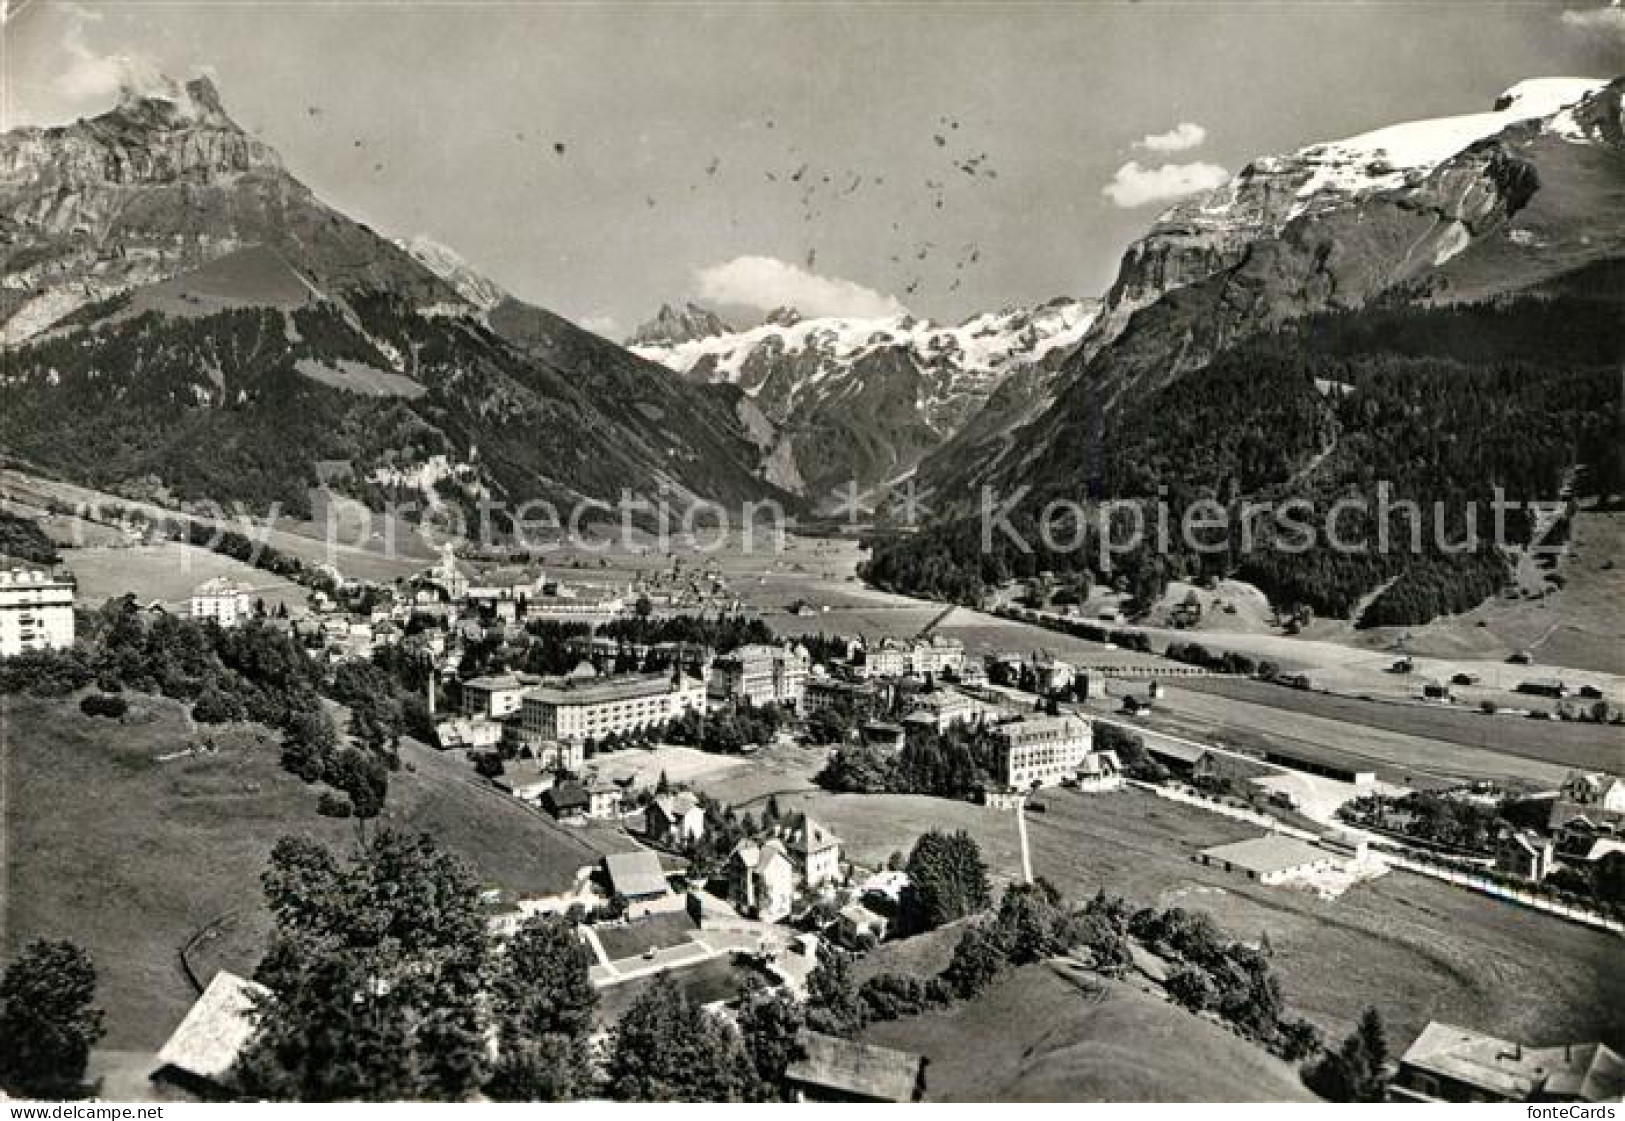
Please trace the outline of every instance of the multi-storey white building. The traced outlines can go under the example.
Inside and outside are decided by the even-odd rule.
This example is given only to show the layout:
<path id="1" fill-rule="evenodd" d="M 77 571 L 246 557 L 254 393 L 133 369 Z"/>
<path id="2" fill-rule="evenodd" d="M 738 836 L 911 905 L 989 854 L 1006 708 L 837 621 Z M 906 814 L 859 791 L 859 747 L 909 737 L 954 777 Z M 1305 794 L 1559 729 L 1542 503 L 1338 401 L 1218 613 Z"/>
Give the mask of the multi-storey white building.
<path id="1" fill-rule="evenodd" d="M 212 619 L 222 627 L 236 626 L 251 617 L 253 608 L 249 590 L 225 577 L 215 577 L 198 586 L 192 593 L 190 601 L 191 618 L 199 620 Z"/>
<path id="2" fill-rule="evenodd" d="M 465 715 L 485 717 L 496 720 L 511 716 L 520 711 L 523 694 L 538 683 L 539 678 L 517 674 L 500 674 L 472 678 L 462 683 L 462 710 Z"/>
<path id="3" fill-rule="evenodd" d="M 44 571 L 13 569 L 0 572 L 0 657 L 13 657 L 25 652 L 72 647 L 74 639 L 74 612 L 75 584 L 70 580 L 57 578 Z"/>
<path id="4" fill-rule="evenodd" d="M 809 668 L 809 655 L 800 645 L 790 648 L 761 644 L 743 646 L 712 661 L 709 691 L 711 696 L 721 699 L 743 700 L 753 706 L 774 703 L 799 706 L 804 696 Z"/>
<path id="5" fill-rule="evenodd" d="M 703 711 L 706 695 L 704 681 L 679 672 L 672 674 L 643 674 L 551 682 L 526 691 L 521 698 L 518 727 L 526 742 L 567 740 L 578 741 L 658 725 L 689 711 Z"/>
<path id="6" fill-rule="evenodd" d="M 963 644 L 957 639 L 936 636 L 925 640 L 907 641 L 887 638 L 864 650 L 862 663 L 864 676 L 879 677 L 939 675 L 945 671 L 960 672 L 964 664 Z"/>
<path id="7" fill-rule="evenodd" d="M 1007 790 L 1021 790 L 1054 785 L 1077 772 L 1092 747 L 1092 729 L 1090 723 L 1075 715 L 1027 718 L 1000 726 L 994 730 L 999 742 L 997 754 L 998 780 Z"/>

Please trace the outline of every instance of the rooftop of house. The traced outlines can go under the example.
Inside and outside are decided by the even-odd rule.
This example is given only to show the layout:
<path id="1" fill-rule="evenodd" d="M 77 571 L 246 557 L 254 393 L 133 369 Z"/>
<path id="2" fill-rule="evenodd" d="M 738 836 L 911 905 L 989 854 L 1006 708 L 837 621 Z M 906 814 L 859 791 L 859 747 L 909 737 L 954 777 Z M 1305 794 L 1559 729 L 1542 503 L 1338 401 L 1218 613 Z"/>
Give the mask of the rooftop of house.
<path id="1" fill-rule="evenodd" d="M 658 808 L 669 820 L 679 820 L 700 807 L 699 798 L 690 791 L 680 791 L 673 794 L 662 795 L 654 799 L 651 805 Z"/>
<path id="2" fill-rule="evenodd" d="M 548 805 L 557 810 L 585 809 L 589 804 L 588 790 L 577 780 L 566 780 L 550 789 L 544 796 Z"/>
<path id="3" fill-rule="evenodd" d="M 219 576 L 210 579 L 199 585 L 193 592 L 193 596 L 216 596 L 246 594 L 248 589 L 227 577 Z"/>
<path id="4" fill-rule="evenodd" d="M 786 1069 L 785 1078 L 793 1083 L 875 1101 L 903 1103 L 914 1101 L 920 1086 L 920 1076 L 924 1060 L 920 1055 L 839 1038 L 804 1030 L 798 1040 L 802 1055 Z"/>
<path id="5" fill-rule="evenodd" d="M 581 705 L 630 700 L 661 695 L 672 687 L 672 675 L 665 673 L 631 674 L 612 677 L 575 678 L 551 681 L 527 691 L 524 699 L 559 705 Z"/>
<path id="6" fill-rule="evenodd" d="M 1266 874 L 1283 871 L 1326 860 L 1329 855 L 1326 851 L 1299 839 L 1279 834 L 1270 834 L 1264 836 L 1202 850 L 1202 855 L 1211 860 L 1217 860 L 1256 874 Z"/>
<path id="7" fill-rule="evenodd" d="M 1018 720 L 999 725 L 994 731 L 1005 742 L 1016 743 L 1059 736 L 1078 737 L 1086 735 L 1090 729 L 1088 723 L 1077 716 L 1063 715 L 1059 716 L 1025 716 Z"/>
<path id="8" fill-rule="evenodd" d="M 169 1068 L 223 1085 L 229 1085 L 239 1054 L 254 1032 L 253 1011 L 255 999 L 270 994 L 264 986 L 226 971 L 219 971 L 157 1054 L 158 1070 Z"/>
<path id="9" fill-rule="evenodd" d="M 1571 1044 L 1551 1047 L 1527 1047 L 1462 1027 L 1436 1021 L 1430 1022 L 1401 1058 L 1403 1065 L 1493 1091 L 1502 1096 L 1524 1098 L 1533 1096 L 1570 1098 L 1597 1102 L 1618 1099 L 1625 1091 L 1625 1059 L 1602 1043 Z"/>
<path id="10" fill-rule="evenodd" d="M 631 852 L 610 854 L 604 857 L 604 867 L 613 891 L 630 898 L 642 898 L 664 895 L 669 888 L 657 854 L 646 849 Z"/>

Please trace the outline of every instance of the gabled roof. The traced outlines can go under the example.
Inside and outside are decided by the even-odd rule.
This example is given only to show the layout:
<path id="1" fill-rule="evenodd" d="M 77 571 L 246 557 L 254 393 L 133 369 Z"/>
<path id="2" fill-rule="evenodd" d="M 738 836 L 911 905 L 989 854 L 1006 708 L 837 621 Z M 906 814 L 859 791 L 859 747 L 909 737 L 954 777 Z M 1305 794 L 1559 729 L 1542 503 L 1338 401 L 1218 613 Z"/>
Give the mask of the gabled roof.
<path id="1" fill-rule="evenodd" d="M 665 795 L 655 798 L 651 804 L 650 809 L 658 809 L 667 820 L 675 822 L 681 820 L 694 810 L 701 808 L 698 798 L 690 791 L 681 791 L 674 794 Z"/>
<path id="2" fill-rule="evenodd" d="M 788 1081 L 870 1101 L 903 1103 L 913 1101 L 919 1088 L 923 1059 L 920 1055 L 843 1039 L 810 1031 L 802 1031 L 797 1039 L 802 1055 L 786 1069 L 785 1077 Z"/>
<path id="3" fill-rule="evenodd" d="M 1270 834 L 1243 841 L 1217 846 L 1203 850 L 1202 855 L 1257 874 L 1269 874 L 1323 861 L 1330 855 L 1325 851 L 1299 839 L 1278 834 Z"/>
<path id="4" fill-rule="evenodd" d="M 804 855 L 820 851 L 840 845 L 840 838 L 827 828 L 804 813 L 796 813 L 784 822 L 785 835 L 790 849 Z"/>
<path id="5" fill-rule="evenodd" d="M 614 891 L 631 899 L 665 894 L 668 888 L 657 854 L 646 849 L 633 852 L 610 854 L 604 858 L 604 867 Z"/>
<path id="6" fill-rule="evenodd" d="M 1597 1102 L 1616 1099 L 1625 1091 L 1625 1060 L 1601 1042 L 1550 1047 L 1528 1047 L 1444 1022 L 1430 1022 L 1402 1058 L 1403 1064 L 1517 1099 L 1535 1096 L 1572 1098 Z"/>
<path id="7" fill-rule="evenodd" d="M 230 1088 L 233 1069 L 242 1050 L 254 1032 L 253 1010 L 256 999 L 270 995 L 265 986 L 225 971 L 216 974 L 158 1053 L 159 1072 L 168 1068 Z"/>

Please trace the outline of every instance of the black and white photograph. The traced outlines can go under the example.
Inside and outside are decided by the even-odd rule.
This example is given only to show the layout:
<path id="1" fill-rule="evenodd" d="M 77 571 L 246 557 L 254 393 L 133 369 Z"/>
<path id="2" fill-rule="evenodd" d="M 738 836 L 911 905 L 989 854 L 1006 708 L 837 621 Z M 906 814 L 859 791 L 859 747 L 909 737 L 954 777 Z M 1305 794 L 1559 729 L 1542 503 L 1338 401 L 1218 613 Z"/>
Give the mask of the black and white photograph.
<path id="1" fill-rule="evenodd" d="M 654 0 L 0 0 L 0 1117 L 134 1121 L 421 1102 L 437 1116 L 543 1101 L 579 1116 L 664 1103 L 1088 1103 L 1174 1107 L 1500 1102 L 1507 1117 L 1612 1118 L 1625 1099 L 1625 4 L 1620 0 Z"/>

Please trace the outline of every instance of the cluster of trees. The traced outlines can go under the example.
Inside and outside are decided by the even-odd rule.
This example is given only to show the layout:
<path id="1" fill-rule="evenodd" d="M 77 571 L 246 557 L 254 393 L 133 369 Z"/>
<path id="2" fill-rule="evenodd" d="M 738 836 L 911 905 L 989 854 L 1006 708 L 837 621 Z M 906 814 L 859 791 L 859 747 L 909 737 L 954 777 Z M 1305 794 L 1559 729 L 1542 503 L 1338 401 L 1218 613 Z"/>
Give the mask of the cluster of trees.
<path id="1" fill-rule="evenodd" d="M 429 720 L 417 697 L 403 694 L 399 678 L 383 665 L 351 660 L 340 664 L 330 680 L 321 665 L 290 636 L 255 619 L 233 629 L 166 613 L 148 613 L 126 595 L 79 615 L 77 645 L 67 650 L 30 652 L 0 662 L 0 692 L 59 697 L 95 683 L 103 692 L 85 697 L 80 707 L 88 714 L 119 718 L 128 707 L 123 691 L 155 693 L 191 704 L 194 718 L 203 725 L 252 720 L 280 732 L 282 766 L 309 783 L 323 782 L 348 802 L 326 795 L 319 806 L 325 814 L 376 817 L 387 796 L 389 772 L 399 766 L 399 737 Z M 349 706 L 352 745 L 344 744 L 322 700 L 324 694 Z"/>
<path id="2" fill-rule="evenodd" d="M 1160 911 L 1147 907 L 1128 916 L 1123 930 L 1151 951 L 1178 964 L 1166 981 L 1166 991 L 1174 1001 L 1194 1012 L 1215 1014 L 1240 1032 L 1290 1061 L 1299 1061 L 1317 1052 L 1321 1043 L 1318 1031 L 1309 1022 L 1287 1016 L 1278 978 L 1273 973 L 1267 941 L 1258 947 L 1230 939 L 1208 914 L 1175 907 Z"/>
<path id="3" fill-rule="evenodd" d="M 463 1100 L 481 1091 L 501 1100 L 555 1100 L 582 1095 L 589 1083 L 588 1043 L 597 996 L 588 978 L 589 958 L 568 921 L 553 915 L 531 918 L 512 938 L 505 953 L 497 953 L 479 899 L 480 884 L 469 867 L 425 836 L 413 838 L 385 829 L 346 863 L 318 843 L 290 836 L 278 842 L 262 884 L 276 926 L 256 978 L 272 990 L 238 1066 L 244 1090 L 252 1095 L 275 1100 Z"/>
<path id="4" fill-rule="evenodd" d="M 8 557 L 39 564 L 56 564 L 60 559 L 55 544 L 35 520 L 0 510 L 0 557 Z"/>
<path id="5" fill-rule="evenodd" d="M 704 751 L 722 754 L 738 754 L 750 746 L 767 744 L 794 718 L 790 712 L 774 703 L 756 706 L 745 703 L 735 703 L 713 713 L 701 713 L 689 710 L 665 724 L 658 735 L 662 741 L 696 747 Z"/>
<path id="6" fill-rule="evenodd" d="M 1472 527 L 1482 542 L 1492 536 L 1491 498 L 1498 487 L 1510 501 L 1553 500 L 1573 473 L 1576 495 L 1614 496 L 1621 490 L 1621 422 L 1617 356 L 1625 341 L 1616 306 L 1581 292 L 1447 308 L 1389 306 L 1327 314 L 1230 346 L 1205 367 L 1148 396 L 1127 395 L 1099 439 L 1057 443 L 1040 466 L 1035 488 L 1008 519 L 1028 548 L 998 532 L 984 552 L 980 518 L 938 523 L 915 535 L 876 538 L 862 575 L 878 586 L 973 605 L 994 585 L 1046 572 L 1107 582 L 1144 606 L 1172 580 L 1235 574 L 1261 586 L 1277 605 L 1345 617 L 1376 586 L 1396 580 L 1367 614 L 1366 625 L 1413 625 L 1478 603 L 1505 581 L 1505 561 L 1490 547 L 1458 549 Z M 1175 527 L 1195 501 L 1218 501 L 1230 511 L 1231 530 L 1218 545 L 1173 539 L 1164 554 L 1151 543 L 1101 566 L 1097 524 L 1051 534 L 1063 550 L 1043 544 L 1036 519 L 1050 498 L 1163 502 Z M 1344 513 L 1337 532 L 1353 549 L 1334 548 L 1321 531 L 1307 549 L 1298 530 L 1267 519 L 1254 522 L 1253 547 L 1243 553 L 1237 527 L 1243 498 L 1282 503 L 1293 498 L 1309 504 L 1291 522 L 1323 528 L 1339 499 L 1363 499 L 1369 512 Z M 1376 517 L 1378 484 L 1387 483 L 1393 505 L 1383 526 Z M 1530 520 L 1514 514 L 1507 523 L 1509 541 L 1525 540 Z M 1407 500 L 1420 504 L 1419 515 L 1397 505 Z"/>
<path id="7" fill-rule="evenodd" d="M 827 790 L 855 793 L 910 793 L 965 800 L 975 799 L 995 769 L 995 742 L 991 730 L 955 725 L 941 731 L 925 730 L 912 731 L 901 750 L 894 754 L 866 744 L 843 743 L 831 755 L 815 781 Z"/>
<path id="8" fill-rule="evenodd" d="M 629 1101 L 763 1101 L 778 1096 L 785 1067 L 797 1056 L 796 1033 L 818 1015 L 818 993 L 839 994 L 844 981 L 813 975 L 810 1010 L 753 982 L 744 987 L 736 1026 L 705 1012 L 668 976 L 659 977 L 626 1011 L 610 1030 L 600 1079 L 588 1047 L 598 1015 L 597 994 L 589 979 L 590 957 L 569 916 L 533 916 L 502 944 L 489 931 L 473 871 L 425 837 L 413 838 L 385 830 L 346 862 L 315 842 L 291 837 L 278 842 L 262 884 L 276 925 L 257 977 L 272 993 L 259 1009 L 256 1031 L 239 1060 L 238 1075 L 247 1094 L 274 1100 L 464 1100 L 481 1093 L 501 1101 L 558 1101 L 599 1095 Z"/>
<path id="9" fill-rule="evenodd" d="M 20 1095 L 39 1098 L 76 1097 L 83 1089 L 83 1079 L 91 1049 L 104 1033 L 101 1010 L 95 1005 L 96 973 L 90 957 L 72 942 L 39 939 L 26 944 L 0 976 L 0 1088 Z"/>
<path id="10" fill-rule="evenodd" d="M 1170 659 L 1224 673 L 1260 677 L 1267 680 L 1276 677 L 1281 671 L 1276 663 L 1267 659 L 1257 660 L 1248 655 L 1232 651 L 1215 651 L 1195 642 L 1171 642 L 1163 653 Z"/>
<path id="11" fill-rule="evenodd" d="M 1483 853 L 1493 851 L 1497 837 L 1508 825 L 1497 809 L 1471 801 L 1446 797 L 1436 792 L 1417 790 L 1396 797 L 1378 794 L 1364 795 L 1352 800 L 1339 809 L 1338 817 L 1357 825 L 1403 836 L 1430 846 L 1466 852 Z"/>

